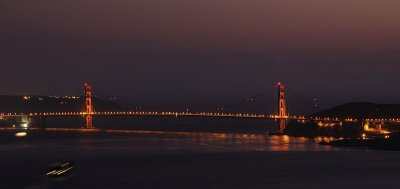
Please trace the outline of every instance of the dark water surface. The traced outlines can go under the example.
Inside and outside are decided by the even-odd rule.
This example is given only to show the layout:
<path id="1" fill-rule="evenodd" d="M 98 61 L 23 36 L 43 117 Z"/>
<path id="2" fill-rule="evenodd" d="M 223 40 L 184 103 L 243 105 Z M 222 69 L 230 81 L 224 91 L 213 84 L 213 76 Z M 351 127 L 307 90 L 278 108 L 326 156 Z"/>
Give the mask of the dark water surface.
<path id="1" fill-rule="evenodd" d="M 98 130 L 91 132 L 66 129 L 53 129 L 58 127 L 79 128 L 82 120 L 72 118 L 68 120 L 47 120 L 48 130 L 27 130 L 29 136 L 20 138 L 15 137 L 15 131 L 0 130 L 0 188 L 71 188 L 75 189 L 100 188 L 375 188 L 379 187 L 390 188 L 397 188 L 400 183 L 399 163 L 400 153 L 320 146 L 315 142 L 332 139 L 320 137 L 313 139 L 278 136 L 268 137 L 263 133 L 277 129 L 273 123 L 260 120 L 207 120 L 188 118 L 181 121 L 169 118 L 155 119 L 132 118 L 124 119 L 116 117 L 99 119 L 95 122 Z M 49 164 L 58 161 L 74 161 L 78 166 L 71 176 L 55 181 L 47 179 L 44 175 Z"/>

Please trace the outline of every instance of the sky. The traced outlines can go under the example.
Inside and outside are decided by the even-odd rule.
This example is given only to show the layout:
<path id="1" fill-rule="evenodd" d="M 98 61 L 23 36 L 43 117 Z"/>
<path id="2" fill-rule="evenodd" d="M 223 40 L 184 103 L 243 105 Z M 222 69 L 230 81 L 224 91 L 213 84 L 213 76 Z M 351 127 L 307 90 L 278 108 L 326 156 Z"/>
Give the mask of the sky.
<path id="1" fill-rule="evenodd" d="M 36 0 L 0 0 L 0 90 L 0 94 L 80 94 L 84 82 L 91 83 L 98 95 L 117 97 L 127 102 L 155 108 L 212 107 L 229 104 L 270 89 L 278 82 L 284 82 L 288 89 L 304 99 L 318 98 L 321 106 L 328 107 L 354 101 L 368 101 L 382 103 L 400 103 L 400 34 L 400 1 L 395 0 L 189 0 Z M 288 102 L 295 102 L 295 98 L 290 99 L 288 93 Z M 272 101 L 277 97 L 271 94 Z"/>

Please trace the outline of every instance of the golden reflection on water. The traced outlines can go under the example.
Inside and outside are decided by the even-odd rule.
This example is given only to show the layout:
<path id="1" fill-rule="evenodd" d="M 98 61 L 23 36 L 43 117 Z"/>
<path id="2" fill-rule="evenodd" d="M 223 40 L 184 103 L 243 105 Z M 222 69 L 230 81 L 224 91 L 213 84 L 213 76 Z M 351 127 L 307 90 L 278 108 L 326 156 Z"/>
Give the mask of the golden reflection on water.
<path id="1" fill-rule="evenodd" d="M 316 137 L 315 136 L 314 141 L 318 143 L 323 142 L 331 142 L 335 140 L 342 139 L 344 138 L 327 137 Z"/>
<path id="2" fill-rule="evenodd" d="M 189 132 L 161 131 L 139 130 L 126 130 L 104 129 L 66 128 L 46 128 L 41 130 L 53 132 L 68 132 L 91 133 L 129 134 L 140 136 L 141 140 L 148 141 L 157 141 L 164 144 L 170 142 L 178 144 L 187 144 L 205 146 L 220 148 L 226 148 L 242 150 L 271 151 L 285 151 L 300 150 L 317 149 L 328 150 L 332 147 L 318 145 L 319 142 L 329 142 L 334 140 L 337 138 L 329 137 L 319 137 L 313 138 L 282 136 L 268 136 L 261 134 L 248 134 L 226 133 Z M 84 143 L 90 142 L 90 143 L 95 141 L 89 141 L 83 140 Z M 36 128 L 31 128 L 28 130 L 40 130 Z"/>

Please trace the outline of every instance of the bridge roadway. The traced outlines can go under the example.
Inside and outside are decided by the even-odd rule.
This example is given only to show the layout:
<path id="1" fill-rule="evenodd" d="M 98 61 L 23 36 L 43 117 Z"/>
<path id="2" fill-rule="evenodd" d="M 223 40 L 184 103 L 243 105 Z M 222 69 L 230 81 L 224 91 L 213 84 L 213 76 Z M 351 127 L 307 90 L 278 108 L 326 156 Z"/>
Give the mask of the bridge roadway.
<path id="1" fill-rule="evenodd" d="M 198 113 L 188 112 L 162 112 L 150 111 L 146 112 L 142 111 L 120 111 L 116 112 L 94 112 L 89 114 L 85 112 L 58 112 L 36 113 L 0 113 L 0 117 L 23 117 L 21 116 L 30 117 L 40 117 L 69 116 L 85 116 L 89 115 L 94 116 L 164 116 L 187 117 L 216 117 L 235 118 L 239 118 L 262 119 L 289 119 L 302 120 L 306 120 L 306 117 L 302 116 L 283 116 L 285 117 L 271 115 L 259 114 L 235 113 L 220 113 L 202 112 Z"/>
<path id="2" fill-rule="evenodd" d="M 309 121 L 315 121 L 338 122 L 359 122 L 382 123 L 400 123 L 400 118 L 384 119 L 366 119 L 360 120 L 349 118 L 345 119 L 335 118 L 311 117 L 301 116 L 283 116 L 260 114 L 236 113 L 224 113 L 202 112 L 197 113 L 189 112 L 173 112 L 139 111 L 121 111 L 113 112 L 109 111 L 107 112 L 95 112 L 88 114 L 85 112 L 57 112 L 35 113 L 0 113 L 0 118 L 5 117 L 46 117 L 69 116 L 89 116 L 87 115 L 96 116 L 160 116 L 189 117 L 209 117 L 232 118 L 257 119 L 278 120 L 286 120 Z"/>

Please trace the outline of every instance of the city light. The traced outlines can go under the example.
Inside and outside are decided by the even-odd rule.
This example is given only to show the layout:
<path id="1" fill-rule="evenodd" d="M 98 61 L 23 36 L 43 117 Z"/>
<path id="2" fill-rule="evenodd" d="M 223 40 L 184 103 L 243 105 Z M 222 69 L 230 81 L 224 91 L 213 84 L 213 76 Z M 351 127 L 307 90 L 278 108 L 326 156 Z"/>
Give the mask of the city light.
<path id="1" fill-rule="evenodd" d="M 14 135 L 17 137 L 23 137 L 27 136 L 27 133 L 25 132 L 19 132 Z"/>
<path id="2" fill-rule="evenodd" d="M 24 123 L 21 123 L 21 127 L 26 128 L 24 129 L 28 128 L 29 124 L 28 122 Z"/>

